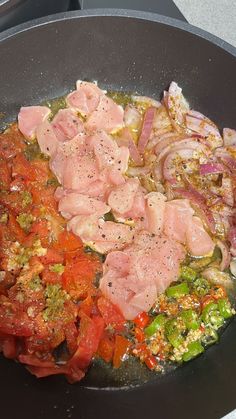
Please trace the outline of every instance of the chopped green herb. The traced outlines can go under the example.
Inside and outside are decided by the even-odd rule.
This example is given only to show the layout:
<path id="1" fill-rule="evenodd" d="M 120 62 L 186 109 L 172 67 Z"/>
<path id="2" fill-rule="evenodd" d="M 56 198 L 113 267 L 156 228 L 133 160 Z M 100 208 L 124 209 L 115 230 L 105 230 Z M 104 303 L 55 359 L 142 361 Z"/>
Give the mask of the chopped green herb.
<path id="1" fill-rule="evenodd" d="M 197 330 L 198 329 L 200 325 L 200 321 L 198 317 L 198 315 L 194 310 L 190 309 L 182 311 L 181 316 L 184 322 L 187 329 Z"/>
<path id="2" fill-rule="evenodd" d="M 22 193 L 21 191 L 22 204 L 23 208 L 26 208 L 27 206 L 32 204 L 32 197 L 31 193 L 27 191 L 23 191 Z"/>
<path id="3" fill-rule="evenodd" d="M 51 178 L 47 180 L 47 186 L 54 186 L 56 187 L 60 185 L 60 184 L 57 179 L 56 177 L 51 177 Z"/>
<path id="4" fill-rule="evenodd" d="M 117 104 L 122 106 L 125 107 L 133 102 L 132 97 L 132 95 L 118 91 L 108 91 L 107 94 L 107 96 L 113 99 Z"/>
<path id="5" fill-rule="evenodd" d="M 46 321 L 51 321 L 56 320 L 62 317 L 63 313 L 64 304 L 68 297 L 67 293 L 63 290 L 59 284 L 50 285 L 52 284 L 48 285 L 47 286 L 45 292 L 46 303 L 46 307 L 44 311 L 43 312 L 43 319 Z"/>
<path id="6" fill-rule="evenodd" d="M 35 219 L 35 218 L 32 214 L 22 213 L 16 217 L 16 219 L 22 229 L 26 232 L 28 232 L 29 231 L 32 224 Z"/>
<path id="7" fill-rule="evenodd" d="M 3 213 L 2 215 L 1 213 L 0 219 L 0 223 L 5 224 L 7 223 L 8 219 L 8 214 L 7 213 Z"/>
<path id="8" fill-rule="evenodd" d="M 49 269 L 51 272 L 58 273 L 60 276 L 64 271 L 64 265 L 58 263 L 58 264 L 51 265 L 49 268 Z"/>
<path id="9" fill-rule="evenodd" d="M 29 287 L 31 290 L 36 292 L 42 290 L 42 284 L 41 280 L 39 276 L 35 276 L 34 279 L 33 277 L 29 283 Z"/>
<path id="10" fill-rule="evenodd" d="M 200 277 L 195 280 L 193 284 L 193 290 L 196 295 L 200 297 L 205 295 L 209 292 L 210 288 L 210 286 L 209 282 L 205 279 Z"/>

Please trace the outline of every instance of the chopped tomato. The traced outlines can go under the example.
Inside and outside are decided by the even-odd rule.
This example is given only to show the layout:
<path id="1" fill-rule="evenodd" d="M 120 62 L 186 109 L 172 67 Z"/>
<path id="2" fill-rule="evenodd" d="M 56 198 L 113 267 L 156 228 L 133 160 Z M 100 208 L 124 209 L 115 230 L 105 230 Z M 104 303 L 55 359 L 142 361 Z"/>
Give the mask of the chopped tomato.
<path id="1" fill-rule="evenodd" d="M 77 348 L 77 344 L 78 332 L 77 328 L 74 322 L 71 322 L 66 325 L 65 331 L 65 335 L 68 349 L 70 353 L 70 354 L 74 354 Z"/>
<path id="2" fill-rule="evenodd" d="M 15 309 L 13 304 L 6 300 L 0 305 L 0 332 L 3 333 L 15 336 L 31 336 L 33 333 L 33 324 L 25 313 Z"/>
<path id="3" fill-rule="evenodd" d="M 106 335 L 104 335 L 99 344 L 97 353 L 104 361 L 108 363 L 112 361 L 114 352 L 114 345 L 115 347 L 114 339 L 113 337 Z"/>
<path id="4" fill-rule="evenodd" d="M 43 283 L 46 284 L 61 284 L 62 280 L 61 275 L 55 272 L 49 271 L 51 270 L 47 267 L 45 267 L 41 275 Z"/>
<path id="5" fill-rule="evenodd" d="M 64 260 L 63 254 L 52 248 L 48 248 L 45 256 L 40 257 L 41 262 L 46 265 L 51 264 L 63 264 Z"/>
<path id="6" fill-rule="evenodd" d="M 58 239 L 55 243 L 54 246 L 56 249 L 63 249 L 65 253 L 66 252 L 72 252 L 76 250 L 81 249 L 83 248 L 83 244 L 80 238 L 72 233 L 65 230 L 59 234 Z"/>
<path id="7" fill-rule="evenodd" d="M 23 151 L 26 146 L 26 144 L 24 140 L 24 138 L 18 129 L 17 124 L 13 124 L 7 131 L 7 132 L 0 134 L 0 156 L 6 159 L 12 158 L 13 157 L 20 152 Z"/>
<path id="8" fill-rule="evenodd" d="M 104 320 L 106 325 L 111 325 L 113 326 L 115 330 L 122 330 L 124 327 L 125 319 L 120 310 L 120 309 L 111 302 L 106 298 L 102 296 L 98 299 L 97 304 L 99 310 Z"/>
<path id="9" fill-rule="evenodd" d="M 37 174 L 36 170 L 29 161 L 25 158 L 23 154 L 17 154 L 14 159 L 13 164 L 12 175 L 13 177 L 18 176 L 19 176 L 23 179 L 33 181 L 37 180 Z"/>
<path id="10" fill-rule="evenodd" d="M 32 167 L 34 167 L 36 174 L 37 180 L 40 182 L 47 182 L 50 176 L 50 172 L 49 168 L 48 161 L 39 160 L 35 160 L 31 162 Z"/>
<path id="11" fill-rule="evenodd" d="M 11 179 L 10 170 L 6 162 L 2 159 L 0 159 L 0 186 L 2 190 L 9 190 L 10 186 Z"/>
<path id="12" fill-rule="evenodd" d="M 12 192 L 10 193 L 0 192 L 0 204 L 4 205 L 7 208 L 16 214 L 18 214 L 23 211 L 26 209 L 23 206 L 22 196 L 20 192 Z"/>
<path id="13" fill-rule="evenodd" d="M 220 285 L 215 285 L 213 289 L 212 287 L 211 294 L 215 300 L 222 298 L 225 298 L 227 295 L 226 291 L 224 287 Z"/>
<path id="14" fill-rule="evenodd" d="M 48 208 L 56 209 L 57 208 L 57 204 L 55 200 L 54 195 L 55 188 L 53 187 L 47 187 L 38 183 L 36 184 L 31 184 L 30 189 L 30 191 L 32 195 L 34 204 L 40 206 L 42 206 Z"/>
<path id="15" fill-rule="evenodd" d="M 16 340 L 14 336 L 9 336 L 7 335 L 3 338 L 0 337 L 0 351 L 1 349 L 3 353 L 6 358 L 12 359 L 16 358 L 17 354 L 17 351 Z"/>
<path id="16" fill-rule="evenodd" d="M 214 300 L 213 296 L 209 295 L 207 295 L 203 297 L 201 301 L 201 303 L 202 309 L 211 302 L 215 301 Z"/>
<path id="17" fill-rule="evenodd" d="M 133 320 L 136 325 L 142 329 L 146 327 L 150 320 L 150 319 L 147 313 L 145 312 L 140 313 L 138 316 L 136 316 L 134 320 Z"/>
<path id="18" fill-rule="evenodd" d="M 13 237 L 14 235 L 15 239 L 15 240 L 21 243 L 23 243 L 26 237 L 26 235 L 24 231 L 22 229 L 19 224 L 16 220 L 14 216 L 10 213 L 8 215 L 8 227 Z"/>
<path id="19" fill-rule="evenodd" d="M 115 346 L 113 360 L 113 364 L 114 368 L 119 368 L 124 357 L 128 352 L 131 346 L 131 342 L 127 339 L 124 337 L 120 335 L 116 335 L 115 340 Z"/>
<path id="20" fill-rule="evenodd" d="M 80 303 L 79 308 L 79 313 L 83 315 L 83 313 L 87 315 L 87 316 L 91 316 L 93 308 L 94 302 L 91 295 L 88 295 L 87 298 L 86 298 Z"/>
<path id="21" fill-rule="evenodd" d="M 90 318 L 84 314 L 81 318 L 80 322 L 80 326 L 78 340 L 78 348 L 71 360 L 70 363 L 71 366 L 76 366 L 82 369 L 84 369 L 88 367 L 93 357 L 97 351 L 99 343 L 101 339 L 104 329 L 104 320 L 100 317 L 96 317 Z"/>

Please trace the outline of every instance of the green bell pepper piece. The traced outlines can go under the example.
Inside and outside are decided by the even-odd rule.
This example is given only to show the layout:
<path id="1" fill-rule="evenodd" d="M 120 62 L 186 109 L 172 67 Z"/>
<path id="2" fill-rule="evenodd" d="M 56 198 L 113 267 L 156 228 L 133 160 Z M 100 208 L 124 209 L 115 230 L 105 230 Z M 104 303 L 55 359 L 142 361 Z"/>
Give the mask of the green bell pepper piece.
<path id="1" fill-rule="evenodd" d="M 200 341 L 196 341 L 189 343 L 187 349 L 188 347 L 188 351 L 184 353 L 182 359 L 186 362 L 194 358 L 203 352 L 204 352 L 204 347 L 202 346 Z"/>
<path id="2" fill-rule="evenodd" d="M 172 286 L 167 289 L 166 292 L 167 297 L 172 298 L 177 298 L 184 295 L 189 294 L 189 288 L 187 283 L 186 282 L 182 282 L 182 283 L 175 285 Z"/>
<path id="3" fill-rule="evenodd" d="M 145 334 L 150 337 L 151 336 L 155 334 L 165 323 L 166 321 L 166 317 L 164 314 L 160 314 L 155 317 L 155 318 L 144 330 Z"/>
<path id="4" fill-rule="evenodd" d="M 224 318 L 220 313 L 218 309 L 218 304 L 217 304 L 213 302 L 211 303 L 209 303 L 203 310 L 202 315 L 202 319 L 205 324 L 213 327 L 216 329 L 220 328 L 223 324 L 224 322 Z"/>
<path id="5" fill-rule="evenodd" d="M 203 338 L 202 339 L 202 343 L 206 346 L 216 343 L 219 339 L 219 337 L 217 333 L 213 328 L 210 327 L 205 329 Z"/>

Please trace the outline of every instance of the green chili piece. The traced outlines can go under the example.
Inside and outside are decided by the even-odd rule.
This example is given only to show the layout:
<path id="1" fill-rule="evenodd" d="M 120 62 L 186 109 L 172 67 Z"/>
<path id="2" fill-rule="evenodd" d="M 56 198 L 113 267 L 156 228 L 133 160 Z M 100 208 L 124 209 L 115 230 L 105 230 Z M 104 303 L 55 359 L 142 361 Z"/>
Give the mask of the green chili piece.
<path id="1" fill-rule="evenodd" d="M 203 338 L 202 339 L 202 343 L 206 346 L 216 343 L 218 341 L 219 337 L 217 333 L 213 328 L 210 327 L 205 329 Z"/>
<path id="2" fill-rule="evenodd" d="M 167 338 L 168 340 L 174 348 L 178 348 L 182 343 L 183 345 L 184 339 L 180 332 L 177 329 L 171 333 L 167 334 Z"/>
<path id="3" fill-rule="evenodd" d="M 203 322 L 207 325 L 209 325 L 216 329 L 220 328 L 223 324 L 224 322 L 224 318 L 220 313 L 218 309 L 218 305 L 217 304 L 212 302 L 213 303 L 209 303 L 203 310 L 202 314 L 202 318 Z"/>
<path id="4" fill-rule="evenodd" d="M 223 298 L 219 299 L 218 300 L 218 308 L 221 315 L 224 319 L 227 319 L 231 317 L 232 315 L 232 311 L 230 303 L 227 299 Z"/>
<path id="5" fill-rule="evenodd" d="M 198 296 L 203 296 L 207 294 L 210 288 L 210 284 L 209 283 L 206 279 L 200 277 L 195 280 L 193 284 L 195 294 Z"/>
<path id="6" fill-rule="evenodd" d="M 179 296 L 185 295 L 189 293 L 189 288 L 187 283 L 186 282 L 182 282 L 182 283 L 175 285 L 172 286 L 167 289 L 166 292 L 167 297 L 172 298 L 170 297 L 176 298 L 181 297 Z"/>
<path id="7" fill-rule="evenodd" d="M 204 352 L 204 347 L 202 346 L 200 341 L 195 341 L 188 344 L 188 351 L 184 353 L 182 359 L 186 362 L 194 358 L 203 352 Z"/>
<path id="8" fill-rule="evenodd" d="M 198 329 L 200 325 L 200 321 L 198 317 L 198 315 L 194 310 L 190 309 L 186 310 L 184 310 L 181 314 L 181 316 L 184 322 L 187 329 L 197 330 Z"/>
<path id="9" fill-rule="evenodd" d="M 183 279 L 191 282 L 195 280 L 197 276 L 197 274 L 195 270 L 190 267 L 186 266 L 184 266 L 181 268 L 180 277 Z"/>
<path id="10" fill-rule="evenodd" d="M 155 317 L 155 318 L 144 330 L 144 331 L 147 336 L 151 336 L 154 334 L 165 324 L 166 320 L 166 316 L 163 314 L 159 314 L 159 315 Z"/>

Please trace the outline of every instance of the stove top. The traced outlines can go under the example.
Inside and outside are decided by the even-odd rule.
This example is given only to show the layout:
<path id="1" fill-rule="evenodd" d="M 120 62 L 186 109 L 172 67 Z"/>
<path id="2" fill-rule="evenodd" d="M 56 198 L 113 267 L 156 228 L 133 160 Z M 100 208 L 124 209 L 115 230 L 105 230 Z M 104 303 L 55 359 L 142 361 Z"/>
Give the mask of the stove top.
<path id="1" fill-rule="evenodd" d="M 72 0 L 72 7 L 74 6 L 78 7 L 79 3 L 79 8 L 83 9 L 100 8 L 104 8 L 131 9 L 143 11 L 153 12 L 164 15 L 170 17 L 186 21 L 185 18 L 172 0 Z"/>

